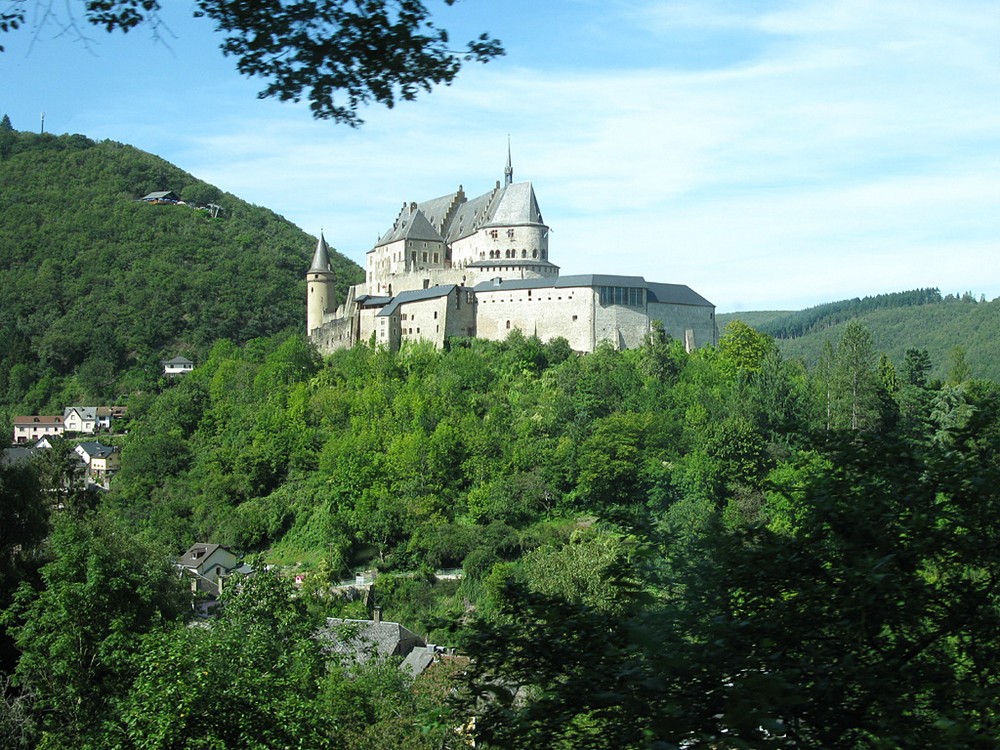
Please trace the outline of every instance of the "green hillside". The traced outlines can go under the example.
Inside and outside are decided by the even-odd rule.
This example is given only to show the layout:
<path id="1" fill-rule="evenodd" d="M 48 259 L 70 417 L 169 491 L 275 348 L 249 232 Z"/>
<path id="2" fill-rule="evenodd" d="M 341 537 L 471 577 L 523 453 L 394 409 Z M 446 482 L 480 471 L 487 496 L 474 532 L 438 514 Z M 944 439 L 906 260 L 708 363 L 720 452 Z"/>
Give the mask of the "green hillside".
<path id="1" fill-rule="evenodd" d="M 795 313 L 734 313 L 719 316 L 720 332 L 730 320 L 738 319 L 775 337 L 781 353 L 788 359 L 801 359 L 811 366 L 818 360 L 827 342 L 836 343 L 850 321 L 857 320 L 871 331 L 876 349 L 886 354 L 899 369 L 908 348 L 927 350 L 932 364 L 931 378 L 944 378 L 947 374 L 951 352 L 958 346 L 963 349 L 973 377 L 1000 380 L 1000 300 L 978 301 L 970 294 L 941 296 L 936 290 L 917 290 L 913 292 L 880 295 L 876 298 L 831 303 Z M 801 335 L 781 336 L 785 330 L 805 330 Z M 910 295 L 923 295 L 927 301 L 914 304 Z"/>
<path id="2" fill-rule="evenodd" d="M 0 132 L 0 280 L 5 294 L 0 314 L 0 405 L 35 413 L 74 402 L 107 400 L 131 391 L 156 372 L 160 358 L 180 354 L 203 359 L 214 340 L 224 338 L 239 343 L 287 329 L 301 329 L 304 323 L 305 274 L 316 240 L 270 210 L 249 204 L 202 181 L 159 158 L 126 145 L 108 141 L 97 143 L 81 135 L 40 135 L 7 130 Z M 363 278 L 360 267 L 336 253 L 332 258 L 341 290 Z M 152 191 L 175 191 L 187 204 L 154 204 L 136 200 Z M 211 203 L 222 207 L 216 218 L 200 206 Z"/>

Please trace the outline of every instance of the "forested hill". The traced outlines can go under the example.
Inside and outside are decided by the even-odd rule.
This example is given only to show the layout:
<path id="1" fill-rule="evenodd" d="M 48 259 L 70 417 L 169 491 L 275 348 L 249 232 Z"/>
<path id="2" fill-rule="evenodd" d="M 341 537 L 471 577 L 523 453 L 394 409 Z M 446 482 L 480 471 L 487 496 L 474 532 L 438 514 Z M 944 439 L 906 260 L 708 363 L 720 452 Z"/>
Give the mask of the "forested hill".
<path id="1" fill-rule="evenodd" d="M 939 289 L 921 289 L 829 303 L 800 311 L 788 312 L 744 312 L 718 315 L 720 330 L 731 320 L 738 319 L 773 337 L 785 358 L 801 359 L 811 365 L 818 361 L 828 342 L 837 342 L 850 321 L 858 321 L 871 331 L 876 349 L 885 353 L 897 367 L 901 367 L 908 349 L 927 350 L 931 364 L 930 377 L 941 379 L 946 377 L 956 349 L 961 350 L 973 376 L 1000 381 L 1000 342 L 996 334 L 1000 327 L 1000 299 L 988 302 L 969 293 L 941 295 Z"/>
<path id="2" fill-rule="evenodd" d="M 35 413 L 62 408 L 66 403 L 107 401 L 132 390 L 157 369 L 160 359 L 180 355 L 203 359 L 214 340 L 225 338 L 238 343 L 304 325 L 305 274 L 316 240 L 270 210 L 249 204 L 198 179 L 158 157 L 113 141 L 95 142 L 82 135 L 42 135 L 1 128 L 0 133 L 0 278 L 5 296 L 0 312 L 0 407 Z M 331 256 L 341 292 L 362 278 L 362 269 L 336 252 Z M 174 191 L 188 204 L 153 204 L 136 200 L 153 191 Z M 217 217 L 198 207 L 211 203 L 222 207 Z"/>

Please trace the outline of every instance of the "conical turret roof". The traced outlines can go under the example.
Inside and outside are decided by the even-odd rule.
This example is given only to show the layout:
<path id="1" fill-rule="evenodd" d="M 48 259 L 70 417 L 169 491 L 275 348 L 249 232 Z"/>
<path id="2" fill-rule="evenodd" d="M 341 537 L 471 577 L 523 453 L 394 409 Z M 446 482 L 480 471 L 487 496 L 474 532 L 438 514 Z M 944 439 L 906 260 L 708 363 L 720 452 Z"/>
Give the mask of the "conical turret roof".
<path id="1" fill-rule="evenodd" d="M 322 230 L 313 258 L 309 273 L 332 273 L 332 270 L 329 258 L 329 248 L 326 242 Z"/>

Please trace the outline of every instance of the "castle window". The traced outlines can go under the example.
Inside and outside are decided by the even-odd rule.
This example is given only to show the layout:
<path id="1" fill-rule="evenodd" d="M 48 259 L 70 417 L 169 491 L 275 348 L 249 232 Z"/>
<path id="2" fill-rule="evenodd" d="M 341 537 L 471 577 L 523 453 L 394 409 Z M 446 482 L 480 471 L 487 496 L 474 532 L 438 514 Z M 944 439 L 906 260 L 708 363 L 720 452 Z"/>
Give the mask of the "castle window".
<path id="1" fill-rule="evenodd" d="M 434 253 L 433 256 L 433 261 L 435 264 L 439 262 L 439 255 L 438 253 Z"/>
<path id="2" fill-rule="evenodd" d="M 578 316 L 577 315 L 573 315 L 572 317 L 572 321 L 575 322 L 578 320 Z"/>
<path id="3" fill-rule="evenodd" d="M 511 327 L 511 322 L 512 321 L 508 320 L 506 322 L 506 329 L 508 329 L 508 331 Z"/>
<path id="4" fill-rule="evenodd" d="M 436 319 L 438 318 L 438 312 L 436 311 L 434 311 L 433 318 Z"/>
<path id="5" fill-rule="evenodd" d="M 524 258 L 526 258 L 526 250 L 524 249 L 522 249 L 521 253 L 521 257 Z"/>
<path id="6" fill-rule="evenodd" d="M 533 258 L 537 258 L 538 256 L 538 252 L 537 248 L 535 249 L 533 249 L 532 256 Z"/>
<path id="7" fill-rule="evenodd" d="M 427 262 L 428 254 L 425 252 L 423 252 L 422 255 L 422 261 L 426 263 Z"/>

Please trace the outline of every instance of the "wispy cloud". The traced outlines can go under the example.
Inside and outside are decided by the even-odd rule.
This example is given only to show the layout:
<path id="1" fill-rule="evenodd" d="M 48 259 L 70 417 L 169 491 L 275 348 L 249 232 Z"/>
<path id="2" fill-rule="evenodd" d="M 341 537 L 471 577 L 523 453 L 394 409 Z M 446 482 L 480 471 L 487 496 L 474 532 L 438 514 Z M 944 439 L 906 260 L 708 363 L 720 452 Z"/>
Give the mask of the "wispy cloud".
<path id="1" fill-rule="evenodd" d="M 306 106 L 252 101 L 254 84 L 205 74 L 176 101 L 155 90 L 112 101 L 88 121 L 122 141 L 139 132 L 140 146 L 159 153 L 206 180 L 281 213 L 312 233 L 323 227 L 332 243 L 359 261 L 405 200 L 422 200 L 463 186 L 470 195 L 486 191 L 502 174 L 508 134 L 512 137 L 516 178 L 533 180 L 546 219 L 553 228 L 552 256 L 568 272 L 622 272 L 691 285 L 725 310 L 740 307 L 798 307 L 840 297 L 928 285 L 1000 296 L 1000 275 L 991 271 L 1000 243 L 1000 85 L 1000 18 L 994 3 L 982 1 L 819 0 L 753 1 L 575 0 L 558 14 L 554 7 L 535 13 L 531 34 L 548 45 L 485 67 L 470 67 L 454 85 L 390 111 L 372 109 L 358 132 L 310 120 Z M 516 35 L 514 19 L 529 0 L 506 0 L 504 20 Z M 492 28 L 486 17 L 474 26 Z"/>

